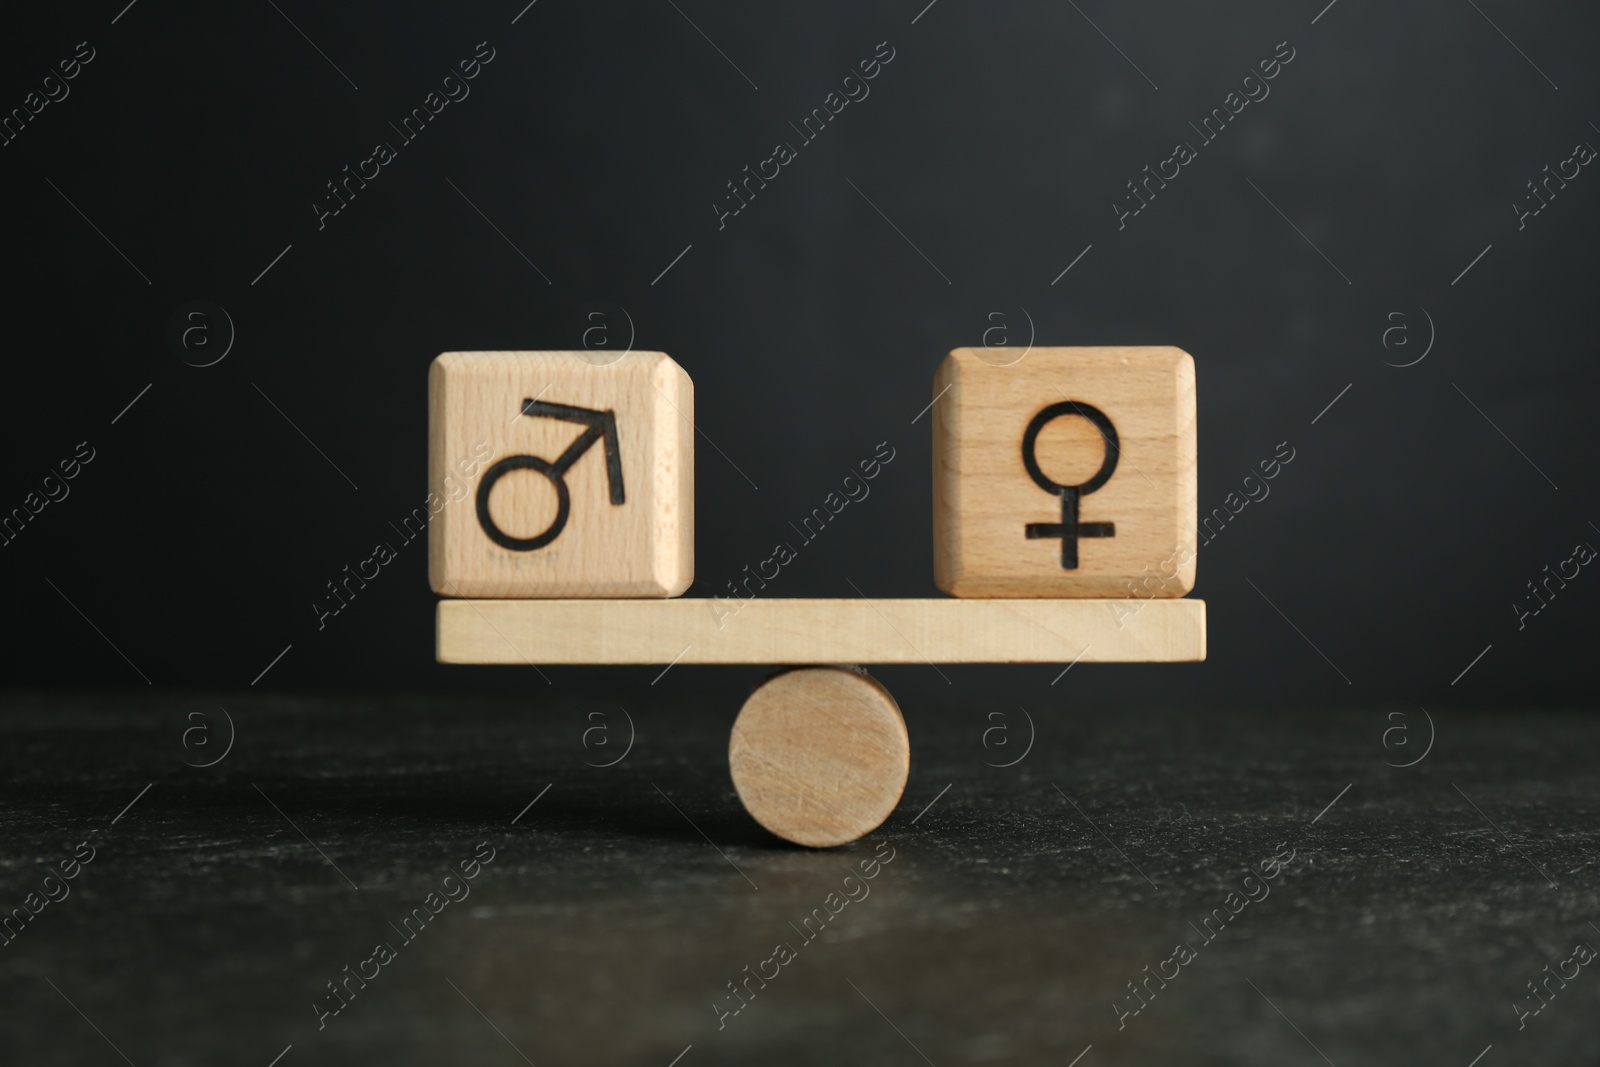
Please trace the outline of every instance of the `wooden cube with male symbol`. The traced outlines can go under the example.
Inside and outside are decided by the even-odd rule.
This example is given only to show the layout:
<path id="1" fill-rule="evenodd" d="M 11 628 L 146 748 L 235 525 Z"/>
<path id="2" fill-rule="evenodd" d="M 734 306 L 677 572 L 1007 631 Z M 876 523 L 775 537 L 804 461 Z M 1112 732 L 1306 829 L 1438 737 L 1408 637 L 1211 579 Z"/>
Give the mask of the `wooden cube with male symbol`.
<path id="1" fill-rule="evenodd" d="M 451 597 L 516 598 L 662 598 L 683 594 L 693 579 L 693 382 L 666 353 L 577 351 L 448 352 L 434 359 L 429 376 L 429 573 L 434 592 Z"/>
<path id="2" fill-rule="evenodd" d="M 1176 347 L 1034 347 L 1018 358 L 1012 349 L 965 348 L 952 351 L 940 366 L 934 381 L 934 548 L 936 585 L 954 597 L 1178 597 L 1193 589 L 1197 554 L 1196 392 L 1193 358 Z"/>

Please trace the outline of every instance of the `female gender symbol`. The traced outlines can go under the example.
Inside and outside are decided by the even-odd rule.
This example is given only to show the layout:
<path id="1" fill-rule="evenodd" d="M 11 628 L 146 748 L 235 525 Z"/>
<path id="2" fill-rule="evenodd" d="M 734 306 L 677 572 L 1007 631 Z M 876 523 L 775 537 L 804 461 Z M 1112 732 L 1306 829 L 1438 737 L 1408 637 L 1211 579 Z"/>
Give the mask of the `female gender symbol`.
<path id="1" fill-rule="evenodd" d="M 1026 539 L 1061 538 L 1061 568 L 1070 570 L 1078 567 L 1078 538 L 1107 538 L 1115 536 L 1115 525 L 1111 522 L 1079 523 L 1078 518 L 1080 496 L 1094 492 L 1106 484 L 1117 466 L 1119 454 L 1117 432 L 1107 416 L 1097 408 L 1077 401 L 1066 401 L 1045 407 L 1029 422 L 1022 440 L 1022 456 L 1025 467 L 1034 482 L 1047 492 L 1060 497 L 1062 518 L 1060 523 L 1030 523 L 1025 526 Z M 1105 443 L 1105 457 L 1098 472 L 1085 483 L 1066 487 L 1053 482 L 1040 469 L 1036 456 L 1037 438 L 1044 426 L 1055 419 L 1068 415 L 1077 415 L 1090 421 L 1099 431 Z"/>

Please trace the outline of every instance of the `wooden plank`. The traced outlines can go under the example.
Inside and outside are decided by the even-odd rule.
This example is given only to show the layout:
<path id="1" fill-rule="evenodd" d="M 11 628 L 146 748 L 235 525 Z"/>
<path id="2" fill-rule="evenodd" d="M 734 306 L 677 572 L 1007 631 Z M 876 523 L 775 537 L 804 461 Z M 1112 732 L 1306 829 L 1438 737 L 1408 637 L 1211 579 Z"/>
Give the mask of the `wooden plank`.
<path id="1" fill-rule="evenodd" d="M 744 664 L 1118 662 L 1193 662 L 1206 658 L 1205 602 L 1193 599 L 762 599 L 681 598 L 665 600 L 441 600 L 437 615 L 437 657 L 440 662 L 468 664 Z"/>

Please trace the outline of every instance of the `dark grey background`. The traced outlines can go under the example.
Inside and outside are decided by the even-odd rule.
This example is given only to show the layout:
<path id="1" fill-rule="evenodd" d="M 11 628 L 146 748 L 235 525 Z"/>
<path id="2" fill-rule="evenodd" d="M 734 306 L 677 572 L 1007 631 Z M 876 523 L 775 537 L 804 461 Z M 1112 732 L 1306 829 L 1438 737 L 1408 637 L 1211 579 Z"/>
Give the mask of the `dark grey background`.
<path id="1" fill-rule="evenodd" d="M 0 157 L 10 213 L 4 305 L 12 339 L 0 505 L 11 509 L 83 439 L 97 460 L 1 554 L 6 599 L 30 620 L 9 643 L 8 678 L 27 685 L 246 686 L 289 644 L 262 687 L 518 689 L 530 672 L 449 670 L 431 664 L 431 604 L 419 542 L 319 633 L 310 602 L 425 497 L 425 367 L 443 349 L 577 347 L 596 309 L 636 324 L 636 347 L 668 350 L 697 382 L 697 596 L 722 589 L 882 440 L 898 453 L 870 500 L 850 510 L 783 575 L 783 595 L 931 595 L 929 418 L 912 425 L 946 349 L 981 342 L 1002 313 L 1013 343 L 1084 344 L 1175 343 L 1198 360 L 1202 512 L 1217 506 L 1283 440 L 1296 461 L 1201 554 L 1197 592 L 1212 604 L 1208 664 L 1075 671 L 1075 693 L 1095 702 L 1588 701 L 1596 588 L 1586 571 L 1520 633 L 1511 602 L 1582 540 L 1600 543 L 1589 420 L 1597 379 L 1590 318 L 1597 195 L 1586 170 L 1520 233 L 1511 203 L 1594 130 L 1594 13 L 1576 4 L 1480 11 L 1464 1 L 1382 6 L 1343 0 L 1311 24 L 1321 5 L 1028 5 L 918 4 L 731 6 L 537 4 L 511 25 L 520 5 L 181 6 L 147 2 L 53 10 L 5 39 L 0 103 L 10 108 L 83 39 L 98 56 Z M 1111 205 L 1144 166 L 1158 161 L 1284 40 L 1296 57 L 1193 164 L 1121 232 Z M 497 57 L 346 209 L 319 231 L 312 203 L 444 77 L 483 40 Z M 719 231 L 712 203 L 885 40 L 896 58 L 751 206 Z M 171 313 L 192 299 L 225 307 L 238 340 L 216 367 L 186 367 L 165 338 Z M 956 672 L 1011 704 L 1057 668 Z M 555 685 L 629 685 L 627 672 L 551 671 Z M 715 685 L 708 670 L 684 669 L 672 685 Z"/>
<path id="2" fill-rule="evenodd" d="M 117 0 L 7 13 L 0 39 L 0 115 L 86 40 L 97 56 L 0 156 L 8 257 L 1 516 L 86 440 L 96 457 L 0 554 L 0 589 L 12 614 L 0 685 L 0 918 L 86 839 L 98 858 L 0 954 L 0 1061 L 62 1064 L 583 1063 L 1295 1063 L 1594 1064 L 1595 975 L 1587 973 L 1519 1029 L 1528 983 L 1599 935 L 1593 658 L 1600 579 L 1586 568 L 1520 631 L 1512 604 L 1580 542 L 1600 544 L 1593 424 L 1595 176 L 1589 166 L 1519 231 L 1525 184 L 1599 136 L 1592 8 L 1489 0 L 1189 5 L 1148 3 L 737 5 L 691 0 L 358 6 L 263 0 L 221 6 Z M 786 596 L 931 596 L 929 382 L 945 350 L 1000 340 L 1049 344 L 1177 343 L 1198 360 L 1202 512 L 1287 441 L 1296 459 L 1202 551 L 1197 594 L 1210 602 L 1211 659 L 1197 665 L 884 668 L 914 740 L 902 804 L 869 840 L 826 852 L 784 847 L 743 813 L 726 774 L 727 727 L 760 668 L 444 668 L 432 663 L 432 603 L 418 542 L 319 631 L 311 602 L 425 498 L 427 362 L 444 349 L 578 347 L 600 312 L 616 330 L 625 308 L 640 348 L 668 350 L 697 382 L 698 596 L 720 591 L 884 440 L 897 458 L 769 590 Z M 308 1006 L 484 839 L 500 850 L 474 895 L 324 1031 Z M 874 890 L 726 1031 L 707 1006 L 883 840 L 899 851 Z M 1294 871 L 1124 1031 L 1112 1004 L 1280 844 L 1299 851 Z M 884 41 L 896 57 L 768 189 L 720 232 L 712 203 Z M 322 231 L 312 202 L 483 41 L 495 60 Z M 1112 203 L 1284 41 L 1295 59 L 1122 231 Z M 226 310 L 238 336 L 222 362 L 168 341 L 173 313 L 197 300 Z"/>

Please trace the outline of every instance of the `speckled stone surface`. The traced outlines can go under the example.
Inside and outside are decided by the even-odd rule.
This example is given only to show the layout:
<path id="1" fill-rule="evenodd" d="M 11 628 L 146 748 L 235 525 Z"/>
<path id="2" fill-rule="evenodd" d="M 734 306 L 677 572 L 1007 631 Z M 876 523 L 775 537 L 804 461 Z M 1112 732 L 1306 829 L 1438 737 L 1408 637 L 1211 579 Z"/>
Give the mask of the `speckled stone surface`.
<path id="1" fill-rule="evenodd" d="M 1600 964 L 1569 963 L 1579 942 L 1600 946 L 1599 719 L 1589 713 L 1405 711 L 1152 709 L 1109 716 L 1034 712 L 1035 739 L 1022 715 L 907 705 L 914 765 L 903 803 L 878 834 L 820 853 L 778 843 L 743 815 L 726 774 L 727 733 L 738 702 L 615 704 L 532 692 L 528 700 L 292 698 L 253 693 L 136 696 L 6 694 L 0 714 L 4 842 L 0 908 L 40 908 L 0 951 L 0 1062 L 8 1064 L 648 1064 L 1299 1064 L 1592 1065 L 1600 1061 Z M 82 841 L 94 858 L 60 879 Z"/>

